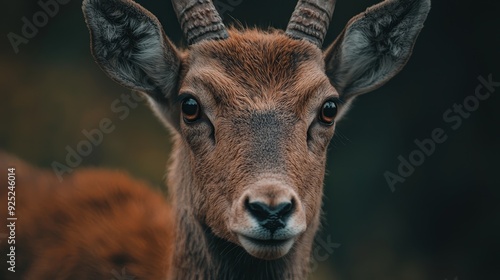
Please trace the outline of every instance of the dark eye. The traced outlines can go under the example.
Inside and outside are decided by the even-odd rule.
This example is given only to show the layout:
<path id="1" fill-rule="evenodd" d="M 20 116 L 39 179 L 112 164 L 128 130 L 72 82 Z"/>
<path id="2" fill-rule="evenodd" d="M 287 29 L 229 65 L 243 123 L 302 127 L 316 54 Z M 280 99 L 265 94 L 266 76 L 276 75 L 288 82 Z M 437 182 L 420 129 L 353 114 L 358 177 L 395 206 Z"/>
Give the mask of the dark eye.
<path id="1" fill-rule="evenodd" d="M 324 103 L 321 108 L 320 115 L 319 113 L 319 118 L 321 122 L 327 125 L 333 125 L 335 118 L 337 114 L 337 105 L 335 101 L 329 100 Z"/>
<path id="2" fill-rule="evenodd" d="M 193 122 L 199 119 L 200 117 L 200 108 L 199 104 L 195 99 L 191 97 L 186 97 L 182 102 L 182 113 L 183 117 L 186 122 Z"/>

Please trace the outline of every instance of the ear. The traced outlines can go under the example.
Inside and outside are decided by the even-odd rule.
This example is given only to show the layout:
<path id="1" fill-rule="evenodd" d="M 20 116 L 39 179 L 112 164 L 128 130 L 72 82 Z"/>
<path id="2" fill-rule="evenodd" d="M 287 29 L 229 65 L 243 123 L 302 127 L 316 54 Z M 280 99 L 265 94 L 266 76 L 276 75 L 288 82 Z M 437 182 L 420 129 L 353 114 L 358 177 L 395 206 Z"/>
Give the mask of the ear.
<path id="1" fill-rule="evenodd" d="M 91 37 L 91 51 L 97 63 L 104 72 L 115 81 L 131 89 L 146 93 L 153 108 L 162 120 L 168 120 L 171 125 L 178 126 L 173 106 L 181 61 L 178 51 L 165 35 L 157 18 L 135 2 L 127 0 L 84 0 L 82 8 Z"/>
<path id="2" fill-rule="evenodd" d="M 383 85 L 400 71 L 409 59 L 415 42 L 430 9 L 430 0 L 387 0 L 369 8 L 364 12 L 351 19 L 343 31 L 330 47 L 325 51 L 325 62 L 327 74 L 331 82 L 339 92 L 343 101 L 349 101 L 357 95 L 371 91 Z"/>

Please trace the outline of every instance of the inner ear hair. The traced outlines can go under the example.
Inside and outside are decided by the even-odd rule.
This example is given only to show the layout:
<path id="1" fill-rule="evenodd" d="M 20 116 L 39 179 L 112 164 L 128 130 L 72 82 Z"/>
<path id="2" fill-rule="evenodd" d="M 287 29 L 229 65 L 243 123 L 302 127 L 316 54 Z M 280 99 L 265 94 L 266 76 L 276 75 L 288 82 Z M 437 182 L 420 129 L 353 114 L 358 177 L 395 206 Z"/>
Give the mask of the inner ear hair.
<path id="1" fill-rule="evenodd" d="M 94 58 L 107 75 L 120 84 L 132 89 L 149 93 L 155 99 L 159 98 L 158 92 L 168 93 L 175 86 L 179 70 L 180 60 L 177 50 L 165 35 L 157 18 L 144 8 L 132 1 L 126 0 L 84 0 L 83 7 L 85 18 L 91 34 L 91 47 Z"/>
<path id="2" fill-rule="evenodd" d="M 410 57 L 416 40 L 430 9 L 430 0 L 387 0 L 369 8 L 364 12 L 351 19 L 343 31 L 329 48 L 325 52 L 326 72 L 331 82 L 339 92 L 342 99 L 347 101 L 357 95 L 371 91 L 379 87 L 388 81 L 402 69 Z"/>

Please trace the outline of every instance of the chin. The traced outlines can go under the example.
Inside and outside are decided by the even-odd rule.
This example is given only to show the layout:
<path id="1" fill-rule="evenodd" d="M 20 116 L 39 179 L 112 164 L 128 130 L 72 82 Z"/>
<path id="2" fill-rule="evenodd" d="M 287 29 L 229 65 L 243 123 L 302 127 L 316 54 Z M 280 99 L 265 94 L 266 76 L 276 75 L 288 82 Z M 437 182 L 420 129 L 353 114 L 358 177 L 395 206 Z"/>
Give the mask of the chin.
<path id="1" fill-rule="evenodd" d="M 242 247 L 251 255 L 256 258 L 267 260 L 275 260 L 283 257 L 288 254 L 290 250 L 293 246 L 295 242 L 294 238 L 278 240 L 279 239 L 257 239 L 249 237 L 242 235 L 238 235 L 238 240 Z"/>

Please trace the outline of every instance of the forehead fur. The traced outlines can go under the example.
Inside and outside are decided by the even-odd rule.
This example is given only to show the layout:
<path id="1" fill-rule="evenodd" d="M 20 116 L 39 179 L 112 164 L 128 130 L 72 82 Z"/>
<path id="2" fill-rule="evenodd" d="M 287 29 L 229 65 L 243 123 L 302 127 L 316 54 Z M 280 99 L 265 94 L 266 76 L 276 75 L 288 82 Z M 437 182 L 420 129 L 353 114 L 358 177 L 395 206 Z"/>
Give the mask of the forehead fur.
<path id="1" fill-rule="evenodd" d="M 217 41 L 207 41 L 193 46 L 190 52 L 189 71 L 187 78 L 190 82 L 201 83 L 210 91 L 216 102 L 228 104 L 237 102 L 239 107 L 243 103 L 259 101 L 269 99 L 276 100 L 285 95 L 292 102 L 302 98 L 306 98 L 327 81 L 326 75 L 324 75 L 324 64 L 321 50 L 307 41 L 291 39 L 280 31 L 272 31 L 266 32 L 253 29 L 241 31 L 234 29 L 229 29 L 229 39 Z"/>

